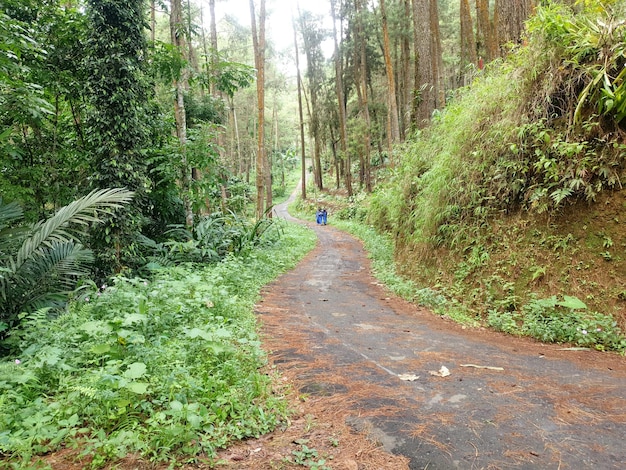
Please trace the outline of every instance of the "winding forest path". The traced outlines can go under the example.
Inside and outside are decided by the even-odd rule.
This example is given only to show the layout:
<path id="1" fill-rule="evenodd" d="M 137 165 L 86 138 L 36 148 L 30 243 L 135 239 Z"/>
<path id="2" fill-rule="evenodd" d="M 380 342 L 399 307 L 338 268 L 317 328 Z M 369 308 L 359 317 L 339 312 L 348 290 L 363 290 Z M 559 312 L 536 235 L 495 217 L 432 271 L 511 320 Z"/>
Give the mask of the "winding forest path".
<path id="1" fill-rule="evenodd" d="M 280 371 L 291 374 L 300 393 L 335 402 L 338 417 L 359 430 L 365 430 L 391 453 L 407 456 L 410 469 L 626 469 L 626 358 L 617 355 L 590 351 L 565 350 L 560 345 L 548 345 L 478 329 L 464 328 L 392 296 L 371 276 L 368 260 L 360 242 L 336 228 L 306 223 L 318 233 L 319 245 L 296 268 L 267 287 L 258 306 L 265 346 L 270 352 L 270 359 Z M 443 377 L 430 374 L 446 365 L 451 375 Z M 277 215 L 291 219 L 283 205 L 276 208 Z"/>

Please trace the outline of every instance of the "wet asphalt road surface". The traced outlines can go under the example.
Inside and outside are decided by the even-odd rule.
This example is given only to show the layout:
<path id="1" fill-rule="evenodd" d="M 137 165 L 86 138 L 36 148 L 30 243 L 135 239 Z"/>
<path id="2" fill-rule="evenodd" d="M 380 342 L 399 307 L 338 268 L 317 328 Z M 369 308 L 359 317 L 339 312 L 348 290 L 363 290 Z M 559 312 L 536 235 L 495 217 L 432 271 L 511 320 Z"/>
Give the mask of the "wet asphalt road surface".
<path id="1" fill-rule="evenodd" d="M 525 339 L 515 338 L 480 329 L 464 328 L 394 297 L 371 277 L 367 258 L 360 242 L 331 226 L 320 226 L 307 222 L 318 233 L 319 246 L 296 267 L 267 288 L 258 310 L 270 346 L 272 362 L 280 369 L 298 369 L 298 387 L 301 393 L 344 399 L 348 423 L 357 429 L 366 431 L 390 452 L 410 458 L 410 469 L 626 469 L 626 360 L 621 356 L 593 351 L 564 350 L 564 345 L 546 345 Z M 447 377 L 432 375 L 444 366 L 451 372 Z M 282 205 L 275 209 L 279 217 L 290 218 Z"/>

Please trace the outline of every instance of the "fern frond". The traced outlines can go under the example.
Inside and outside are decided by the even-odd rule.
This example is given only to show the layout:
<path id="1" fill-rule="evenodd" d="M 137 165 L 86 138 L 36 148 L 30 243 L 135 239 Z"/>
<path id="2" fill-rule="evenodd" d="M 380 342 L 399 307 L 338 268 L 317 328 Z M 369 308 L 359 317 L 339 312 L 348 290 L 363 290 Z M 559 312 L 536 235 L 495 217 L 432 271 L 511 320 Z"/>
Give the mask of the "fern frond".
<path id="1" fill-rule="evenodd" d="M 91 223 L 99 222 L 98 214 L 110 212 L 131 200 L 134 192 L 119 188 L 93 191 L 87 195 L 61 208 L 50 218 L 35 225 L 33 235 L 25 241 L 18 252 L 14 263 L 16 270 L 38 249 L 44 244 L 48 245 L 54 241 L 66 242 L 75 238 L 61 227 L 69 223 L 84 225 Z"/>

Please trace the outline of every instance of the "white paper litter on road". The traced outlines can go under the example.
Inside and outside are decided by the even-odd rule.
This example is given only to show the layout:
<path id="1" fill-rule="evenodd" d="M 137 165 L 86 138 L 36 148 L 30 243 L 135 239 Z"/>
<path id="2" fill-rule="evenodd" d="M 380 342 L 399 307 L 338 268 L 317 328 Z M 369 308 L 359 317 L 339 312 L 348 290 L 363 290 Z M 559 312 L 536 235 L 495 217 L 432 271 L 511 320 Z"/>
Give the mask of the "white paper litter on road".
<path id="1" fill-rule="evenodd" d="M 444 377 L 451 375 L 450 371 L 449 370 L 446 366 L 441 366 L 441 368 L 437 371 L 429 371 L 430 374 L 435 376 Z"/>
<path id="2" fill-rule="evenodd" d="M 491 370 L 502 371 L 505 369 L 501 367 L 492 366 L 488 366 L 471 364 L 462 364 L 459 366 L 464 367 L 470 367 L 480 369 L 486 369 Z"/>

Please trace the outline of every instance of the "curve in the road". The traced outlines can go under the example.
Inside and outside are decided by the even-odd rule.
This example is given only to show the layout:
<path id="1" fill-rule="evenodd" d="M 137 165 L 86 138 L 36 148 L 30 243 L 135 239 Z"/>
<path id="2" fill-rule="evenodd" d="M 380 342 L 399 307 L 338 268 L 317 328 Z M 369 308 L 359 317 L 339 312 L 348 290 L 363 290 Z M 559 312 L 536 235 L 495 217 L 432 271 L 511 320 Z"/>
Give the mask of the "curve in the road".
<path id="1" fill-rule="evenodd" d="M 626 362 L 623 357 L 591 351 L 562 351 L 558 345 L 547 345 L 477 329 L 465 329 L 391 296 L 369 275 L 369 264 L 360 242 L 334 227 L 309 224 L 319 235 L 318 247 L 293 270 L 268 287 L 258 313 L 262 314 L 263 332 L 273 360 L 283 370 L 298 368 L 300 391 L 344 400 L 347 420 L 357 429 L 365 429 L 391 452 L 409 457 L 411 469 L 626 469 Z M 446 377 L 431 374 L 446 365 L 451 374 Z M 276 207 L 277 216 L 289 218 L 284 205 Z"/>

